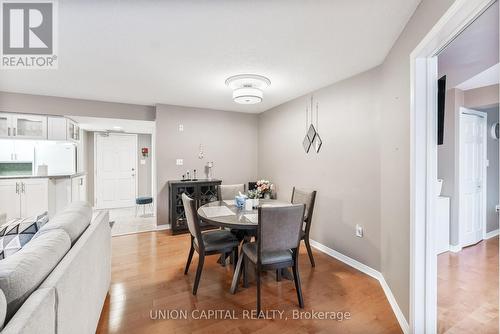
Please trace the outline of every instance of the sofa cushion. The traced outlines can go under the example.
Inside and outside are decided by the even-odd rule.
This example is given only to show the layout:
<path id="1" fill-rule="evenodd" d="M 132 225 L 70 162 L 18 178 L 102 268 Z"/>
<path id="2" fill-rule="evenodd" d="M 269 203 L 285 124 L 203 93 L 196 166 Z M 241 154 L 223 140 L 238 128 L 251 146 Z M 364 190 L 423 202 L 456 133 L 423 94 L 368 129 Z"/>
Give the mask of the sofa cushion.
<path id="1" fill-rule="evenodd" d="M 43 226 L 34 238 L 36 238 L 50 230 L 62 229 L 70 236 L 72 246 L 89 225 L 92 218 L 92 208 L 87 202 L 74 202 L 62 211 L 54 216 L 48 223 Z"/>
<path id="2" fill-rule="evenodd" d="M 62 230 L 51 230 L 33 239 L 23 248 L 13 255 L 1 260 L 0 271 L 0 288 L 5 294 L 7 305 L 6 322 L 10 319 L 29 296 L 32 292 L 36 290 L 56 266 L 68 251 L 71 245 L 70 239 L 66 232 Z"/>
<path id="3" fill-rule="evenodd" d="M 7 302 L 5 296 L 5 295 L 1 289 L 0 292 L 0 331 L 3 327 L 6 315 L 7 309 Z"/>
<path id="4" fill-rule="evenodd" d="M 48 213 L 45 212 L 39 215 L 27 218 L 14 219 L 5 224 L 0 227 L 0 260 L 12 255 L 18 251 L 28 243 L 39 230 L 44 225 L 48 222 Z"/>

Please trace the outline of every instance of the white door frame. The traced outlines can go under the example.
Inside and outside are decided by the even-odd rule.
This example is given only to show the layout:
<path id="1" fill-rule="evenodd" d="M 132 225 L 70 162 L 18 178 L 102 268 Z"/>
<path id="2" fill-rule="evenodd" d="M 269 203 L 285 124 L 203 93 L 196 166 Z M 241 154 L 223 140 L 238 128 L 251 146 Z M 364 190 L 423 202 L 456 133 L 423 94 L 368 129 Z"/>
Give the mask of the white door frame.
<path id="1" fill-rule="evenodd" d="M 104 209 L 97 206 L 97 164 L 97 137 L 104 134 L 105 132 L 99 131 L 101 132 L 94 132 L 94 189 L 94 207 L 97 209 Z M 137 157 L 138 153 L 138 138 L 137 134 L 125 133 L 121 133 L 107 132 L 107 134 L 110 135 L 118 135 L 135 136 L 135 175 L 136 173 L 135 182 L 135 197 L 137 197 L 138 191 L 138 161 Z"/>
<path id="2" fill-rule="evenodd" d="M 487 119 L 487 112 L 478 111 L 471 109 L 460 107 L 458 127 L 459 136 L 458 151 L 458 157 L 459 165 L 457 170 L 458 176 L 457 190 L 459 207 L 458 222 L 458 235 L 459 241 L 458 245 L 460 249 L 464 247 L 462 237 L 462 231 L 463 217 L 461 209 L 462 207 L 462 186 L 463 188 L 462 179 L 462 172 L 463 168 L 462 164 L 461 153 L 463 135 L 461 130 L 462 114 L 472 114 L 484 118 L 486 124 L 484 130 L 484 145 L 483 149 L 484 158 L 482 188 L 482 203 L 481 203 L 483 214 L 481 225 L 482 225 L 482 233 L 481 238 L 485 240 L 487 219 L 486 215 L 487 195 L 487 168 L 486 164 L 487 156 L 487 142 L 488 138 Z"/>
<path id="3" fill-rule="evenodd" d="M 437 173 L 437 56 L 450 42 L 492 4 L 495 0 L 456 0 L 410 55 L 411 87 L 411 109 L 410 113 L 411 141 L 410 169 L 411 169 L 410 208 L 410 329 L 412 333 L 436 333 L 437 327 L 437 257 L 435 253 L 435 192 Z"/>

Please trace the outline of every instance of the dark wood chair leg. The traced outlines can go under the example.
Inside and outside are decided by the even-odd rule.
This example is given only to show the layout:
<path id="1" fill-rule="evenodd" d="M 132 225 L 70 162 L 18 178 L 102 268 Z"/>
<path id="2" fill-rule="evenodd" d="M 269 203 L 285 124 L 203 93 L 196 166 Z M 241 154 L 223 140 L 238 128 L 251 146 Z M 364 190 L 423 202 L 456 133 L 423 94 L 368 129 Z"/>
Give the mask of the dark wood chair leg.
<path id="1" fill-rule="evenodd" d="M 238 251 L 238 247 L 235 247 L 233 250 L 233 273 L 236 269 L 236 267 L 238 260 L 238 255 L 239 257 Z"/>
<path id="2" fill-rule="evenodd" d="M 281 267 L 280 269 L 276 269 L 276 281 L 278 282 L 282 280 L 282 272 Z"/>
<path id="3" fill-rule="evenodd" d="M 312 267 L 315 267 L 315 262 L 313 256 L 311 247 L 309 241 L 309 237 L 305 235 L 304 240 L 306 247 L 307 251 Z"/>
<path id="4" fill-rule="evenodd" d="M 195 282 L 193 288 L 193 295 L 196 295 L 200 280 L 204 262 L 204 254 L 199 254 L 199 260 L 195 278 Z"/>
<path id="5" fill-rule="evenodd" d="M 244 262 L 243 271 L 243 286 L 244 288 L 248 288 L 248 279 L 249 263 L 248 259 L 246 255 L 243 255 L 243 264 Z"/>
<path id="6" fill-rule="evenodd" d="M 187 261 L 185 269 L 184 274 L 187 275 L 194 252 L 193 240 L 191 237 L 191 245 Z"/>
<path id="7" fill-rule="evenodd" d="M 255 267 L 256 269 L 255 273 L 256 277 L 257 289 L 257 299 L 256 303 L 257 311 L 257 317 L 260 317 L 261 305 L 261 276 L 260 278 L 261 273 L 261 269 L 259 264 L 258 263 Z"/>
<path id="8" fill-rule="evenodd" d="M 302 293 L 300 279 L 297 263 L 296 258 L 292 269 L 294 278 L 295 286 L 297 294 L 299 304 L 300 308 L 303 308 L 304 306 L 303 298 Z"/>
<path id="9" fill-rule="evenodd" d="M 226 253 L 222 253 L 220 258 L 221 260 L 221 266 L 223 267 L 227 266 L 226 265 L 227 254 Z"/>

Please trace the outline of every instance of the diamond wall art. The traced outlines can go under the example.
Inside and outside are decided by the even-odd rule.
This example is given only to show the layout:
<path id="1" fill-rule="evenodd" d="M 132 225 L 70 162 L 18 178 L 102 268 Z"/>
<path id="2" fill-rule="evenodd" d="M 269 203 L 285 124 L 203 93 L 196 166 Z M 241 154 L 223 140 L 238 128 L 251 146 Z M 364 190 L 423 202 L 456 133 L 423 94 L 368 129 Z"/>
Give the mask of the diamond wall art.
<path id="1" fill-rule="evenodd" d="M 310 106 L 311 114 L 311 121 L 309 124 L 309 106 L 306 107 L 306 134 L 304 138 L 302 143 L 304 150 L 306 154 L 310 151 L 311 145 L 318 154 L 322 145 L 322 141 L 320 136 L 318 132 L 318 103 L 316 103 L 316 127 L 314 127 L 313 122 L 313 97 L 311 96 Z"/>

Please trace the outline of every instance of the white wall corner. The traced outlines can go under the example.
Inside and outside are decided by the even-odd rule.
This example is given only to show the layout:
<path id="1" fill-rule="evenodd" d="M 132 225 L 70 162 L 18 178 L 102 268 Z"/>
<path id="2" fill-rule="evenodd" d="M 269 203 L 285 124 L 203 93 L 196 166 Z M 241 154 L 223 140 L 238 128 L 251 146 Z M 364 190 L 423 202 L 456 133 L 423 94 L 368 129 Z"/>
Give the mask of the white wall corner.
<path id="1" fill-rule="evenodd" d="M 356 260 L 349 257 L 326 246 L 314 240 L 310 240 L 311 246 L 324 253 L 356 269 L 378 280 L 395 315 L 404 334 L 409 334 L 410 332 L 409 326 L 408 322 L 400 308 L 390 288 L 382 274 L 378 271 Z"/>
<path id="2" fill-rule="evenodd" d="M 494 230 L 489 232 L 486 232 L 483 237 L 483 239 L 489 239 L 495 237 L 499 235 L 499 229 Z"/>

